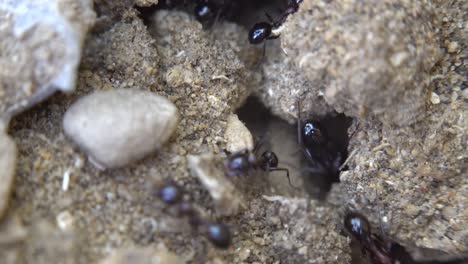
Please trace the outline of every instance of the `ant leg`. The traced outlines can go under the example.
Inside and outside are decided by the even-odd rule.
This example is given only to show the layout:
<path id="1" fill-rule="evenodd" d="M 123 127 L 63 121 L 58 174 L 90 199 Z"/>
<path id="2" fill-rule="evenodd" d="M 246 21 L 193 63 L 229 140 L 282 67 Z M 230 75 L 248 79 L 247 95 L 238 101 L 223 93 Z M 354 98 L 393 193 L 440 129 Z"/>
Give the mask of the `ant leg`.
<path id="1" fill-rule="evenodd" d="M 289 171 L 287 168 L 268 168 L 269 173 L 270 172 L 275 171 L 285 171 L 286 173 L 286 174 L 288 181 L 289 185 L 295 189 L 299 189 L 299 187 L 294 186 L 291 182 Z"/>
<path id="2" fill-rule="evenodd" d="M 266 55 L 266 41 L 264 41 L 263 46 L 262 58 L 261 61 L 263 61 Z"/>

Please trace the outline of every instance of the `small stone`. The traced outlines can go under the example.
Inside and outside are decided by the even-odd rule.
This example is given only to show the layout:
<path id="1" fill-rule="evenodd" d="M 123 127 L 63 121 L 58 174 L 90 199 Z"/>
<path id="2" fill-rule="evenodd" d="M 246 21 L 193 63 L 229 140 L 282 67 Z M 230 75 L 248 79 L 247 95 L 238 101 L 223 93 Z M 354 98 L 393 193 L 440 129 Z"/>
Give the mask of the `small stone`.
<path id="1" fill-rule="evenodd" d="M 120 90 L 99 91 L 79 99 L 66 112 L 63 123 L 65 133 L 82 149 L 86 152 L 95 165 L 102 168 L 117 168 L 139 160 L 158 149 L 170 138 L 178 123 L 179 117 L 177 108 L 167 99 L 147 91 L 118 89 Z"/>
<path id="2" fill-rule="evenodd" d="M 467 88 L 463 90 L 462 91 L 461 93 L 464 99 L 468 99 L 468 88 Z"/>
<path id="3" fill-rule="evenodd" d="M 226 141 L 226 150 L 232 153 L 235 153 L 246 149 L 249 150 L 253 150 L 254 144 L 252 135 L 246 126 L 241 122 L 236 114 L 233 114 L 228 117 L 227 121 L 227 125 L 224 137 L 225 137 Z"/>
<path id="4" fill-rule="evenodd" d="M 459 47 L 458 42 L 454 41 L 453 41 L 449 43 L 447 47 L 447 51 L 450 53 L 455 53 L 457 52 Z"/>
<path id="5" fill-rule="evenodd" d="M 431 97 L 431 103 L 435 105 L 440 103 L 440 99 L 439 95 L 434 92 L 432 92 Z"/>
<path id="6" fill-rule="evenodd" d="M 60 213 L 56 216 L 57 225 L 61 230 L 65 230 L 64 231 L 72 228 L 74 220 L 72 215 L 67 211 L 64 211 Z"/>
<path id="7" fill-rule="evenodd" d="M 306 255 L 307 253 L 308 247 L 306 246 L 304 246 L 298 249 L 298 253 L 301 255 Z"/>
<path id="8" fill-rule="evenodd" d="M 241 204 L 240 193 L 237 192 L 233 184 L 225 177 L 224 173 L 217 168 L 214 160 L 214 156 L 210 153 L 202 155 L 188 155 L 187 160 L 188 166 L 192 174 L 198 178 L 208 191 L 215 202 L 217 213 L 224 215 L 229 215 L 236 214 Z"/>
<path id="9" fill-rule="evenodd" d="M 0 123 L 0 188 L 0 219 L 2 218 L 8 206 L 11 192 L 12 191 L 15 174 L 17 153 L 16 143 L 6 134 L 2 128 L 4 126 Z"/>
<path id="10" fill-rule="evenodd" d="M 95 17 L 92 0 L 6 0 L 0 2 L 0 48 L 1 52 L 0 57 L 1 64 L 0 75 L 2 82 L 0 86 L 0 92 L 10 95 L 0 98 L 0 118 L 8 118 L 41 101 L 48 97 L 57 90 L 70 92 L 75 89 L 77 71 L 81 57 L 81 50 L 88 30 L 94 23 Z"/>
<path id="11" fill-rule="evenodd" d="M 397 67 L 399 66 L 408 59 L 409 55 L 407 52 L 399 52 L 394 54 L 393 54 L 390 59 L 392 66 Z"/>

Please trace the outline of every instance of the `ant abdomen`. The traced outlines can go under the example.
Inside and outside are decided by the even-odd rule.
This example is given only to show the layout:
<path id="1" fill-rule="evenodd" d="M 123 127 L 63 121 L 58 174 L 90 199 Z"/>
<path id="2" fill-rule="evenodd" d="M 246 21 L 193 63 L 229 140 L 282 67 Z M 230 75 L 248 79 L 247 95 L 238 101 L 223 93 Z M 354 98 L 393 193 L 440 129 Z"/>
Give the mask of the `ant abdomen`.
<path id="1" fill-rule="evenodd" d="M 366 218 L 362 215 L 356 212 L 350 212 L 345 215 L 344 222 L 344 226 L 347 231 L 356 239 L 360 241 L 363 241 L 370 237 L 371 233 L 371 228 L 370 224 Z"/>

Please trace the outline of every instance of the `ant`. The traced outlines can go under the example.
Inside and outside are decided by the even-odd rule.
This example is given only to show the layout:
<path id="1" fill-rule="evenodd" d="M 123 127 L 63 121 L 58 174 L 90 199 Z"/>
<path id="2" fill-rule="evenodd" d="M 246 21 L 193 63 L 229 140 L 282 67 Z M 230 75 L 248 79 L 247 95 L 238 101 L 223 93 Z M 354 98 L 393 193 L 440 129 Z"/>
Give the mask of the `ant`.
<path id="1" fill-rule="evenodd" d="M 371 263 L 376 264 L 389 264 L 393 263 L 392 259 L 388 250 L 389 246 L 384 244 L 386 243 L 379 238 L 372 236 L 371 226 L 368 220 L 362 215 L 356 212 L 350 212 L 345 215 L 344 222 L 344 226 L 347 231 L 352 237 L 355 241 L 359 243 L 363 252 L 367 253 L 370 257 Z"/>
<path id="2" fill-rule="evenodd" d="M 264 151 L 260 157 L 261 158 L 257 158 L 255 154 L 258 150 L 260 145 L 258 142 L 255 147 L 253 152 L 246 149 L 232 154 L 228 153 L 228 157 L 224 162 L 225 169 L 225 173 L 229 176 L 237 176 L 245 174 L 251 169 L 255 169 L 259 168 L 266 172 L 279 171 L 285 171 L 290 186 L 297 189 L 291 182 L 289 171 L 287 168 L 278 167 L 279 160 L 277 156 L 274 152 L 270 151 Z"/>
<path id="3" fill-rule="evenodd" d="M 301 118 L 301 108 L 300 99 L 297 102 L 297 114 L 298 118 L 297 125 L 298 142 L 308 164 L 306 171 L 309 172 L 315 176 L 317 176 L 310 180 L 316 180 L 320 188 L 321 196 L 330 190 L 332 184 L 339 181 L 339 174 L 342 169 L 342 165 L 347 157 L 347 140 L 342 148 L 339 148 L 338 146 L 330 136 L 325 127 L 319 122 L 312 120 L 306 120 L 304 123 Z"/>
<path id="4" fill-rule="evenodd" d="M 260 22 L 255 24 L 250 30 L 248 35 L 248 39 L 251 44 L 255 45 L 259 44 L 264 43 L 265 40 L 269 40 L 279 38 L 280 34 L 282 30 L 282 25 L 286 20 L 288 16 L 298 11 L 299 5 L 303 0 L 288 0 L 288 4 L 285 10 L 282 14 L 279 20 L 275 21 L 272 18 L 269 14 L 265 13 L 269 21 L 270 22 Z"/>
<path id="5" fill-rule="evenodd" d="M 415 261 L 411 255 L 403 246 L 396 242 L 388 239 L 384 239 L 372 233 L 371 225 L 365 216 L 356 212 L 348 212 L 344 218 L 344 226 L 346 230 L 352 237 L 352 239 L 360 245 L 362 252 L 369 256 L 370 262 L 372 264 L 392 264 L 396 263 L 403 264 L 459 264 L 466 263 L 467 258 L 463 257 L 459 259 L 441 260 L 431 260 Z"/>
<path id="6" fill-rule="evenodd" d="M 188 217 L 190 225 L 196 230 L 207 237 L 210 242 L 218 248 L 225 249 L 229 247 L 231 243 L 231 233 L 229 228 L 226 224 L 212 222 L 202 219 L 191 203 L 183 200 L 183 192 L 181 187 L 172 182 L 167 182 L 157 191 L 156 195 L 166 204 L 175 207 L 178 215 L 184 217 Z"/>

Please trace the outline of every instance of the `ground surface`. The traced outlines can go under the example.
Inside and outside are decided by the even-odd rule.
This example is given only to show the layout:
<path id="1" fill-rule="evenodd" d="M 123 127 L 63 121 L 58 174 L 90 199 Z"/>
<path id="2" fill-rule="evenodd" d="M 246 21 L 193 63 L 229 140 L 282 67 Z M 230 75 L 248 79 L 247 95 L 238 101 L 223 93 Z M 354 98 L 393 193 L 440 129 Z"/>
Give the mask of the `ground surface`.
<path id="1" fill-rule="evenodd" d="M 381 223 L 388 236 L 411 248 L 420 247 L 442 250 L 453 255 L 467 254 L 468 250 L 468 227 L 466 203 L 468 195 L 467 158 L 467 101 L 466 72 L 467 4 L 462 1 L 435 1 L 435 29 L 442 58 L 425 74 L 430 77 L 418 99 L 424 106 L 419 105 L 418 120 L 409 125 L 399 126 L 384 121 L 392 118 L 385 115 L 355 115 L 356 122 L 349 131 L 358 130 L 350 144 L 349 170 L 341 174 L 341 184 L 335 185 L 325 202 L 310 200 L 304 191 L 290 188 L 285 178 L 275 172 L 271 178 L 260 172 L 233 180 L 244 206 L 236 214 L 219 217 L 209 193 L 187 167 L 187 155 L 214 153 L 213 166 L 221 171 L 226 140 L 224 134 L 228 116 L 239 108 L 250 94 L 256 94 L 279 118 L 255 121 L 255 107 L 251 115 L 253 122 L 245 121 L 255 134 L 268 136 L 271 145 L 292 172 L 293 183 L 301 185 L 295 130 L 288 125 L 296 116 L 295 102 L 298 96 L 311 96 L 308 89 L 318 94 L 323 87 L 307 81 L 313 73 L 304 70 L 293 55 L 284 61 L 279 42 L 273 44 L 267 60 L 260 61 L 262 50 L 247 44 L 247 28 L 223 20 L 211 30 L 204 29 L 188 12 L 160 10 L 144 24 L 133 7 L 133 1 L 101 1 L 95 0 L 96 24 L 86 40 L 78 76 L 76 91 L 70 94 L 57 94 L 11 120 L 8 133 L 16 143 L 18 152 L 15 179 L 9 208 L 0 227 L 0 259 L 6 259 L 8 263 L 97 263 L 120 248 L 149 247 L 152 253 L 161 255 L 160 245 L 179 256 L 178 261 L 192 263 L 348 263 L 350 259 L 349 239 L 342 231 L 341 223 L 344 212 L 349 209 L 359 210 L 367 215 L 376 229 Z M 148 90 L 166 97 L 178 107 L 181 119 L 174 135 L 164 148 L 140 162 L 121 169 L 100 171 L 87 161 L 87 157 L 64 135 L 62 124 L 64 113 L 75 100 L 95 90 L 108 90 L 117 88 Z M 230 226 L 233 232 L 233 244 L 227 251 L 217 250 L 206 239 L 192 231 L 186 220 L 175 217 L 153 194 L 154 186 L 166 179 L 173 179 L 183 186 L 193 201 L 207 217 L 217 218 Z M 330 111 L 323 98 L 316 97 L 316 104 L 305 104 L 304 115 L 318 117 Z M 62 186 L 65 173 L 70 175 L 70 182 L 67 191 Z M 286 50 L 291 48 L 290 37 L 281 43 Z M 322 106 L 320 113 L 310 114 L 313 108 Z M 307 11 L 300 11 L 301 16 L 307 16 Z M 304 1 L 307 7 L 314 1 Z M 361 4 L 367 1 L 348 1 Z"/>

